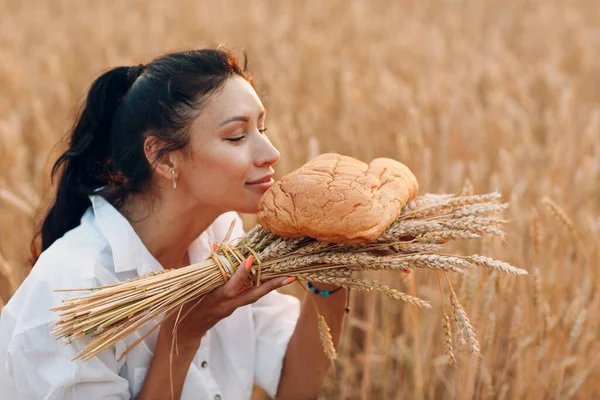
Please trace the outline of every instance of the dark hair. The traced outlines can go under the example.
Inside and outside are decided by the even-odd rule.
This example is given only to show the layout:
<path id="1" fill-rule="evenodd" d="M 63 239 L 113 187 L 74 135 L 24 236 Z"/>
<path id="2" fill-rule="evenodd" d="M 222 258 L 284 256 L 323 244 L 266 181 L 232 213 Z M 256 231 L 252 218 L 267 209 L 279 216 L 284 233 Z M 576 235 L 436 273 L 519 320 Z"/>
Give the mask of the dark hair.
<path id="1" fill-rule="evenodd" d="M 117 207 L 121 206 L 127 195 L 134 193 L 144 193 L 150 185 L 153 167 L 147 159 L 143 148 L 146 138 L 151 135 L 158 138 L 163 147 L 157 151 L 156 160 L 171 151 L 184 150 L 189 141 L 188 129 L 192 120 L 198 115 L 209 96 L 220 88 L 229 77 L 237 75 L 252 83 L 251 77 L 246 71 L 246 56 L 242 65 L 230 51 L 219 48 L 188 51 L 168 54 L 155 59 L 145 66 L 119 67 L 110 70 L 99 77 L 92 84 L 84 104 L 71 132 L 69 148 L 58 159 L 52 169 L 52 179 L 60 173 L 56 196 L 32 244 L 33 260 L 67 232 L 79 225 L 82 216 L 90 204 L 88 196 L 94 193 L 104 196 Z M 41 252 L 36 243 L 41 235 Z"/>

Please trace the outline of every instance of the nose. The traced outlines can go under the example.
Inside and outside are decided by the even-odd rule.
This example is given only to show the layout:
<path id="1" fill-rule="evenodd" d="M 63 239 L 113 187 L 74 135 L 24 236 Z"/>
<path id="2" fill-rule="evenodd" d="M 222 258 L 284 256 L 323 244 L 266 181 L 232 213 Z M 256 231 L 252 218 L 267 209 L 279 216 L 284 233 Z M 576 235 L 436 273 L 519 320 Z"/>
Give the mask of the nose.
<path id="1" fill-rule="evenodd" d="M 267 137 L 263 134 L 261 134 L 258 139 L 258 143 L 255 154 L 255 165 L 258 167 L 269 167 L 277 163 L 280 159 L 280 153 L 273 145 Z"/>

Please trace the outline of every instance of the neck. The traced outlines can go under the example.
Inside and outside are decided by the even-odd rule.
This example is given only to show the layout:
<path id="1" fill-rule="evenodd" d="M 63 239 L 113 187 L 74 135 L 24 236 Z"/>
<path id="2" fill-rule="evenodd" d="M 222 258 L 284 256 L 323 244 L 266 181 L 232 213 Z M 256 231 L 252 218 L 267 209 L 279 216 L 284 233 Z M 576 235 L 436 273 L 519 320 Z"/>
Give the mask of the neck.
<path id="1" fill-rule="evenodd" d="M 188 249 L 191 243 L 214 222 L 217 217 L 224 212 L 204 205 L 186 203 L 173 193 L 167 198 L 157 198 L 150 202 L 138 196 L 127 199 L 121 210 L 148 250 L 165 269 L 179 268 L 190 264 L 188 253 Z"/>

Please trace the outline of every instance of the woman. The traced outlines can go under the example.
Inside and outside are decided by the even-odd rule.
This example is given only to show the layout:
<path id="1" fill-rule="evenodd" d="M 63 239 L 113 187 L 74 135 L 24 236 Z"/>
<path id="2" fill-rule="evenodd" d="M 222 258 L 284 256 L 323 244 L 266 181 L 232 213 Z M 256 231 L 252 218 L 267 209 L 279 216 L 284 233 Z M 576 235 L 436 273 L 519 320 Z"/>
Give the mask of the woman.
<path id="1" fill-rule="evenodd" d="M 232 219 L 238 220 L 232 238 L 244 235 L 237 212 L 256 213 L 260 197 L 272 183 L 273 168 L 280 156 L 265 134 L 265 110 L 252 85 L 251 77 L 230 52 L 218 49 L 183 52 L 165 55 L 144 66 L 115 68 L 100 76 L 92 85 L 84 107 L 72 131 L 69 149 L 56 162 L 52 174 L 61 173 L 55 200 L 41 226 L 42 253 L 29 276 L 2 311 L 0 323 L 0 393 L 11 399 L 130 399 L 168 399 L 250 399 L 254 381 L 274 397 L 284 399 L 316 399 L 330 364 L 319 341 L 314 300 L 330 326 L 335 343 L 339 339 L 345 307 L 345 289 L 326 297 L 307 293 L 300 309 L 298 300 L 274 290 L 294 281 L 290 278 L 269 280 L 259 287 L 243 290 L 247 269 L 241 267 L 226 284 L 210 293 L 180 324 L 176 333 L 177 351 L 172 351 L 174 317 L 169 318 L 161 328 L 143 340 L 134 350 L 118 361 L 126 348 L 143 334 L 144 328 L 87 362 L 70 361 L 90 340 L 86 338 L 64 347 L 49 334 L 56 316 L 48 310 L 74 293 L 53 293 L 54 289 L 107 285 L 165 268 L 179 268 L 205 259 L 209 252 L 207 241 L 223 240 Z M 318 289 L 334 289 L 321 284 Z"/>

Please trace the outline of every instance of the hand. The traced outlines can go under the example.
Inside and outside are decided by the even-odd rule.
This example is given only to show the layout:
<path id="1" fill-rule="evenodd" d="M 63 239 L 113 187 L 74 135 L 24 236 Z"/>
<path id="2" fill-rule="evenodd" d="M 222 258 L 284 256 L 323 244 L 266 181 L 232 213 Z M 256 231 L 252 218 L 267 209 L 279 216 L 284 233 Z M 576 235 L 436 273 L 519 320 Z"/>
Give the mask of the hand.
<path id="1" fill-rule="evenodd" d="M 254 257 L 250 256 L 224 285 L 210 292 L 199 303 L 197 298 L 185 304 L 181 313 L 176 312 L 165 321 L 165 325 L 170 333 L 174 325 L 178 314 L 180 314 L 177 329 L 177 342 L 198 340 L 212 327 L 221 320 L 229 316 L 238 308 L 255 302 L 262 297 L 272 291 L 293 282 L 297 278 L 275 278 L 263 282 L 260 286 L 248 289 L 246 283 Z"/>

